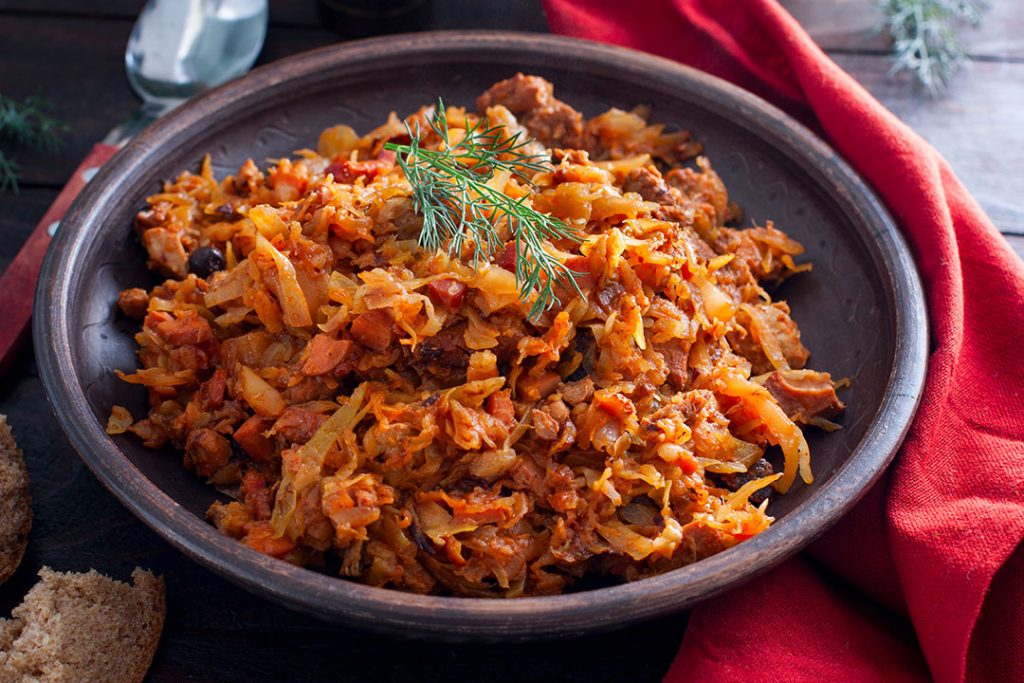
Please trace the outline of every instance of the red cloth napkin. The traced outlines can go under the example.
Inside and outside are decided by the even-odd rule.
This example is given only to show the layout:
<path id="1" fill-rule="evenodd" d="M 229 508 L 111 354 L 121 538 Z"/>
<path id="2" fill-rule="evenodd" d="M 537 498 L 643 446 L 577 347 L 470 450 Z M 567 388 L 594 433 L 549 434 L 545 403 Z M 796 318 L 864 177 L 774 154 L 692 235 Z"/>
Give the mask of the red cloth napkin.
<path id="1" fill-rule="evenodd" d="M 840 70 L 774 0 L 651 0 L 640 4 L 611 0 L 544 0 L 553 32 L 619 44 L 675 59 L 732 81 L 817 126 L 884 199 L 911 244 L 927 293 L 933 343 L 923 401 L 908 438 L 889 473 L 848 516 L 806 552 L 767 575 L 695 609 L 667 681 L 743 681 L 761 679 L 788 681 L 1024 681 L 1024 478 L 1024 267 L 938 153 Z"/>

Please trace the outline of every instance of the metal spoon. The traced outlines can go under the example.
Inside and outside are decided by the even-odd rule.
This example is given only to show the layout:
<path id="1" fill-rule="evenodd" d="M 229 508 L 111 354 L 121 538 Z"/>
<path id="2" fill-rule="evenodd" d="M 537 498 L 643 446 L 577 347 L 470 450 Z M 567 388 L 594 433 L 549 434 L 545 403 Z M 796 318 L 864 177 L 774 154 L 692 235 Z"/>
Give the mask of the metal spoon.
<path id="1" fill-rule="evenodd" d="M 129 119 L 112 130 L 104 140 L 105 144 L 120 146 L 162 115 L 196 94 L 244 74 L 254 63 L 263 44 L 267 22 L 267 0 L 150 0 L 140 14 L 130 35 L 125 55 L 127 77 L 132 88 L 143 101 L 143 106 Z"/>
<path id="2" fill-rule="evenodd" d="M 70 179 L 14 259 L 0 277 L 0 290 L 6 293 L 0 302 L 0 377 L 10 367 L 18 349 L 28 336 L 33 291 L 47 247 L 73 199 L 117 150 L 149 124 L 190 97 L 245 73 L 253 64 L 263 44 L 267 20 L 267 0 L 149 0 L 136 22 L 127 46 L 125 62 L 129 83 L 145 104 L 132 117 L 112 130 L 103 141 L 95 146 Z"/>

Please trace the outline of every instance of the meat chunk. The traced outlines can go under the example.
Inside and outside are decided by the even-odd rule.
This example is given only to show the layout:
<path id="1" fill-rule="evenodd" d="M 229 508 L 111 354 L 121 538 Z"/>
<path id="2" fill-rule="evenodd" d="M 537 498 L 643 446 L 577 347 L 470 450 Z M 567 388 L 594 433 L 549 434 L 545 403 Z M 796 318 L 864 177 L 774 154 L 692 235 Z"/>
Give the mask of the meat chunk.
<path id="1" fill-rule="evenodd" d="M 219 469 L 228 463 L 231 455 L 231 446 L 227 439 L 210 428 L 200 428 L 190 432 L 186 440 L 185 458 L 184 459 L 186 468 L 193 469 L 199 476 L 210 477 Z"/>
<path id="2" fill-rule="evenodd" d="M 798 369 L 803 368 L 810 356 L 809 350 L 802 344 L 799 329 L 790 316 L 790 309 L 786 303 L 781 301 L 770 304 L 758 304 L 754 306 L 758 315 L 764 334 L 772 336 L 789 366 Z M 746 334 L 734 332 L 726 335 L 734 350 L 751 362 L 753 374 L 764 374 L 774 369 L 756 335 L 752 332 L 753 322 L 748 320 L 745 324 Z"/>
<path id="3" fill-rule="evenodd" d="M 544 441 L 554 441 L 558 436 L 560 430 L 558 422 L 547 412 L 535 409 L 531 411 L 531 418 L 533 422 L 535 436 Z"/>
<path id="4" fill-rule="evenodd" d="M 641 195 L 644 200 L 656 202 L 660 204 L 674 204 L 679 197 L 674 195 L 655 166 L 634 168 L 628 173 L 623 183 L 622 188 L 624 192 L 634 192 Z"/>
<path id="5" fill-rule="evenodd" d="M 118 305 L 121 311 L 128 317 L 138 320 L 142 320 L 146 315 L 148 309 L 149 297 L 146 291 L 140 288 L 130 288 L 121 292 L 118 299 Z"/>
<path id="6" fill-rule="evenodd" d="M 336 183 L 353 184 L 358 178 L 363 177 L 369 182 L 379 175 L 388 171 L 395 166 L 395 156 L 393 152 L 384 151 L 375 159 L 360 161 L 354 161 L 344 158 L 336 158 L 325 170 L 325 174 L 332 174 Z"/>
<path id="7" fill-rule="evenodd" d="M 273 425 L 273 433 L 281 434 L 290 442 L 297 444 L 306 443 L 327 419 L 326 415 L 297 406 L 288 406 Z"/>
<path id="8" fill-rule="evenodd" d="M 490 395 L 487 400 L 486 405 L 486 411 L 510 428 L 515 425 L 516 421 L 515 407 L 510 397 L 510 392 L 507 390 L 502 390 Z"/>
<path id="9" fill-rule="evenodd" d="M 777 284 L 796 271 L 787 267 L 784 256 L 794 257 L 804 252 L 803 246 L 777 229 L 770 222 L 764 227 L 757 227 L 740 230 L 725 228 L 719 230 L 712 245 L 717 252 L 734 254 L 736 261 L 746 267 L 757 280 L 771 284 Z"/>
<path id="10" fill-rule="evenodd" d="M 309 347 L 309 355 L 302 368 L 303 374 L 311 376 L 323 375 L 331 371 L 341 363 L 348 353 L 352 346 L 352 341 L 335 339 L 325 334 L 317 334 L 311 341 Z"/>
<path id="11" fill-rule="evenodd" d="M 807 423 L 809 418 L 818 417 L 830 418 L 835 416 L 845 408 L 844 404 L 838 399 L 831 376 L 827 373 L 810 370 L 784 370 L 772 372 L 766 379 L 764 385 L 776 400 L 787 415 L 797 423 Z"/>
<path id="12" fill-rule="evenodd" d="M 452 380 L 464 374 L 469 365 L 470 351 L 464 346 L 464 334 L 467 326 L 464 322 L 444 328 L 435 335 L 425 339 L 417 345 L 415 356 L 416 360 L 429 366 L 430 371 L 441 379 Z"/>
<path id="13" fill-rule="evenodd" d="M 384 351 L 390 346 L 393 340 L 393 322 L 389 314 L 383 310 L 378 309 L 369 311 L 358 316 L 353 320 L 350 330 L 353 338 L 368 347 L 377 351 Z"/>
<path id="14" fill-rule="evenodd" d="M 144 231 L 141 236 L 141 240 L 150 258 L 150 264 L 166 275 L 184 279 L 188 272 L 187 263 L 188 255 L 182 241 L 182 233 L 161 227 L 154 227 Z"/>
<path id="15" fill-rule="evenodd" d="M 690 381 L 690 374 L 688 366 L 689 356 L 689 346 L 682 344 L 680 340 L 673 340 L 669 342 L 654 344 L 654 348 L 662 357 L 665 364 L 667 382 L 678 391 L 686 388 Z"/>
<path id="16" fill-rule="evenodd" d="M 592 379 L 588 375 L 579 380 L 565 383 L 560 387 L 560 393 L 564 401 L 572 405 L 576 405 L 587 401 L 593 396 L 594 390 L 594 384 Z"/>
<path id="17" fill-rule="evenodd" d="M 518 73 L 513 77 L 497 83 L 480 96 L 477 101 L 477 111 L 483 115 L 489 107 L 501 105 L 512 112 L 535 139 L 548 147 L 583 147 L 583 118 L 582 114 L 554 97 L 552 84 L 540 77 Z"/>
<path id="18" fill-rule="evenodd" d="M 195 310 L 175 311 L 173 315 L 162 311 L 155 311 L 146 317 L 145 326 L 153 329 L 156 333 L 170 344 L 174 346 L 197 345 L 213 339 L 213 331 L 208 321 Z"/>

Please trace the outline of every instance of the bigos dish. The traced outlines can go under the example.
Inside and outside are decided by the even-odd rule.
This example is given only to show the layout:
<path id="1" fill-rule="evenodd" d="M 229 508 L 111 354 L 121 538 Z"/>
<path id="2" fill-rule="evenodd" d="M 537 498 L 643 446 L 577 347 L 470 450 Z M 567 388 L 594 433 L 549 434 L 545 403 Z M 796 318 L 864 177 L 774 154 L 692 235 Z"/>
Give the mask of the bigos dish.
<path id="1" fill-rule="evenodd" d="M 122 312 L 141 321 L 138 371 L 118 375 L 148 390 L 149 413 L 136 419 L 122 406 L 113 406 L 107 432 L 136 434 L 149 448 L 182 451 L 184 465 L 230 497 L 211 506 L 207 515 L 220 531 L 262 553 L 366 583 L 416 592 L 495 597 L 555 594 L 595 574 L 633 580 L 698 561 L 764 531 L 773 521 L 766 511 L 770 497 L 812 477 L 804 427 L 837 428 L 831 421 L 843 408 L 829 374 L 805 369 L 809 356 L 785 301 L 773 301 L 766 288 L 810 267 L 795 260 L 804 249 L 771 224 L 741 228 L 741 211 L 690 134 L 648 123 L 646 110 L 610 110 L 589 120 L 553 95 L 551 83 L 519 73 L 482 93 L 474 111 L 436 103 L 361 136 L 345 125 L 323 131 L 317 147 L 259 168 L 251 160 L 219 182 L 207 158 L 198 174 L 186 172 L 148 199 L 135 224 L 151 267 L 168 278 L 150 291 L 128 288 L 118 299 Z"/>

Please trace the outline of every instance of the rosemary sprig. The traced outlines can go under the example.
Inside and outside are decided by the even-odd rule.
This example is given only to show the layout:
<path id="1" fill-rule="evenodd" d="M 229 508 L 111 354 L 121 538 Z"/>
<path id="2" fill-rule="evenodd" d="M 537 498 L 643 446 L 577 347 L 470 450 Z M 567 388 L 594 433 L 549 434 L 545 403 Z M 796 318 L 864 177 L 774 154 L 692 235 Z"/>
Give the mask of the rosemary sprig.
<path id="1" fill-rule="evenodd" d="M 45 113 L 46 105 L 42 100 L 36 97 L 29 97 L 20 102 L 0 94 L 0 139 L 10 144 L 29 148 L 42 153 L 53 153 L 59 150 L 62 142 L 60 135 L 68 128 Z M 18 182 L 19 166 L 11 156 L 0 148 L 0 190 L 18 192 Z"/>
<path id="2" fill-rule="evenodd" d="M 409 129 L 410 144 L 386 143 L 385 148 L 398 153 L 397 161 L 411 187 L 414 206 L 424 219 L 418 243 L 427 250 L 445 248 L 452 257 L 461 258 L 467 245 L 472 245 L 471 262 L 474 268 L 504 247 L 497 228 L 505 221 L 515 244 L 515 276 L 523 302 L 536 292 L 536 299 L 529 313 L 531 320 L 560 301 L 555 290 L 565 279 L 582 298 L 574 272 L 544 248 L 546 243 L 557 238 L 579 242 L 583 239 L 560 219 L 537 211 L 529 204 L 526 196 L 515 199 L 487 184 L 499 172 L 507 172 L 531 187 L 536 187 L 532 179 L 532 173 L 547 170 L 547 156 L 527 153 L 530 140 L 517 133 L 507 136 L 504 126 L 492 126 L 483 117 L 468 127 L 462 140 L 449 146 L 449 131 L 444 103 L 439 98 L 436 110 L 428 119 L 428 126 L 442 143 L 441 149 L 431 149 L 423 145 L 426 135 L 419 129 Z"/>
<path id="3" fill-rule="evenodd" d="M 966 57 L 966 53 L 956 35 L 956 24 L 963 21 L 976 26 L 987 7 L 986 0 L 878 0 L 885 17 L 885 27 L 893 41 L 893 61 L 892 72 L 907 71 L 913 74 L 917 80 L 931 95 L 936 96 L 944 90 L 950 79 L 962 65 Z"/>

